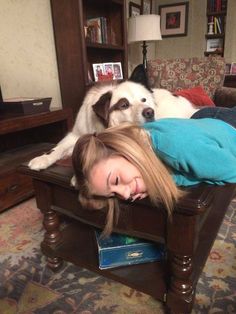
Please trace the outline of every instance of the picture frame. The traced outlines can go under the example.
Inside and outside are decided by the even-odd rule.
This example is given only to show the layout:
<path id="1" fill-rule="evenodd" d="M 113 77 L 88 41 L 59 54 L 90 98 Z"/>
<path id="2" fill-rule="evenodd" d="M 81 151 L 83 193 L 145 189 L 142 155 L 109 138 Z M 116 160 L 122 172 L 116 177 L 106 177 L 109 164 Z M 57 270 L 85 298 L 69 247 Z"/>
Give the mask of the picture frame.
<path id="1" fill-rule="evenodd" d="M 231 70 L 231 63 L 226 63 L 225 66 L 225 74 L 228 75 L 230 74 Z"/>
<path id="2" fill-rule="evenodd" d="M 221 52 L 223 48 L 223 39 L 221 38 L 212 38 L 207 40 L 207 44 L 206 51 L 209 52 Z"/>
<path id="3" fill-rule="evenodd" d="M 131 17 L 141 15 L 141 6 L 133 2 L 129 2 L 129 17 Z"/>
<path id="4" fill-rule="evenodd" d="M 163 38 L 166 37 L 172 37 L 187 36 L 188 26 L 188 20 L 189 2 L 180 2 L 180 3 L 164 5 L 160 5 L 159 8 L 159 12 L 161 23 L 161 33 Z"/>
<path id="5" fill-rule="evenodd" d="M 114 74 L 113 65 L 113 63 L 109 63 L 111 62 L 107 63 L 103 63 L 104 75 L 107 75 L 113 78 Z"/>
<path id="6" fill-rule="evenodd" d="M 103 63 L 98 63 L 92 64 L 94 79 L 95 82 L 100 81 L 120 80 L 124 79 L 123 78 L 123 75 L 122 66 L 121 62 L 107 62 Z"/>
<path id="7" fill-rule="evenodd" d="M 104 75 L 104 71 L 103 64 L 101 63 L 95 63 L 97 64 L 92 64 L 94 77 L 95 82 L 99 81 L 99 76 L 100 76 Z"/>
<path id="8" fill-rule="evenodd" d="M 141 3 L 141 13 L 144 14 L 151 14 L 152 10 L 152 0 L 142 0 Z"/>
<path id="9" fill-rule="evenodd" d="M 230 74 L 232 75 L 236 75 L 236 62 L 232 62 L 231 65 Z"/>
<path id="10" fill-rule="evenodd" d="M 123 79 L 123 75 L 121 62 L 116 62 L 114 63 L 113 64 L 113 71 L 114 75 L 113 79 L 116 80 Z"/>

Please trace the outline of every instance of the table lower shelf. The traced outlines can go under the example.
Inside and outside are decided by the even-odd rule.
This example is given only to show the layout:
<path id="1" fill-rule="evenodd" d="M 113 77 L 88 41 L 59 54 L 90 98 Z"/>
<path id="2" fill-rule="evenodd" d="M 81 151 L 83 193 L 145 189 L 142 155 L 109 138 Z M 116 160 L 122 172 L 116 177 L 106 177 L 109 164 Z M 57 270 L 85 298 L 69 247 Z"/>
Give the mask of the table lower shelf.
<path id="1" fill-rule="evenodd" d="M 60 244 L 54 247 L 49 246 L 44 243 L 41 245 L 43 253 L 47 256 L 52 257 L 59 257 L 78 266 L 82 267 L 119 282 L 139 291 L 146 293 L 161 301 L 165 301 L 166 285 L 166 272 L 164 262 L 153 262 L 142 264 L 125 266 L 104 270 L 100 270 L 98 266 L 98 261 L 97 246 L 95 238 L 94 230 L 93 228 L 78 221 L 71 221 L 62 231 L 62 240 Z"/>

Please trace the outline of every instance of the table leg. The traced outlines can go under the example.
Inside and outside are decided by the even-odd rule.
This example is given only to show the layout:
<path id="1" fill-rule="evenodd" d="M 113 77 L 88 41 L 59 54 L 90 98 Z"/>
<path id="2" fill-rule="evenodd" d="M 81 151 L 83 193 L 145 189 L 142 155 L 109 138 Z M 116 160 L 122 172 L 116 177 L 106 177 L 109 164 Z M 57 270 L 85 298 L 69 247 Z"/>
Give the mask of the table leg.
<path id="1" fill-rule="evenodd" d="M 47 263 L 48 267 L 54 271 L 58 270 L 62 265 L 62 259 L 58 257 L 52 256 L 51 257 L 51 252 L 46 248 L 52 248 L 60 244 L 62 238 L 60 230 L 59 231 L 60 223 L 59 218 L 57 213 L 50 209 L 48 211 L 44 213 L 44 219 L 43 224 L 46 232 L 45 233 L 43 242 L 41 244 L 41 248 L 43 249 L 44 253 L 47 257 Z"/>
<path id="2" fill-rule="evenodd" d="M 193 262 L 193 255 L 194 249 L 196 216 L 184 216 L 180 214 L 174 214 L 172 223 L 169 223 L 168 228 L 167 243 L 170 275 L 170 282 L 167 297 L 167 306 L 171 313 L 191 313 L 193 305 L 195 293 L 195 288 L 192 284 Z"/>
<path id="3" fill-rule="evenodd" d="M 38 208 L 42 211 L 43 215 L 43 224 L 45 231 L 44 239 L 41 244 L 41 248 L 44 254 L 47 258 L 47 263 L 48 267 L 54 271 L 57 271 L 62 265 L 63 260 L 55 255 L 54 248 L 61 243 L 62 239 L 62 235 L 60 229 L 60 221 L 57 213 L 51 208 L 52 204 L 51 190 L 50 185 L 36 180 L 34 180 L 34 189 L 39 192 L 35 194 Z"/>

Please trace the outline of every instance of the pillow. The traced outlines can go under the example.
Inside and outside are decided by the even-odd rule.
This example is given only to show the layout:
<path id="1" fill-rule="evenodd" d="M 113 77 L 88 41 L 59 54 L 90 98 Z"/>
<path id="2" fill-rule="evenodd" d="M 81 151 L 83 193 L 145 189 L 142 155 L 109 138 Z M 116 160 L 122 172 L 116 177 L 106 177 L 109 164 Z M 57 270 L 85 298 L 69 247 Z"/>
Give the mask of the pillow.
<path id="1" fill-rule="evenodd" d="M 173 93 L 175 95 L 184 97 L 190 101 L 190 102 L 196 106 L 215 106 L 215 105 L 211 98 L 210 98 L 202 87 L 203 86 L 198 86 L 193 88 L 187 89 L 179 90 Z"/>

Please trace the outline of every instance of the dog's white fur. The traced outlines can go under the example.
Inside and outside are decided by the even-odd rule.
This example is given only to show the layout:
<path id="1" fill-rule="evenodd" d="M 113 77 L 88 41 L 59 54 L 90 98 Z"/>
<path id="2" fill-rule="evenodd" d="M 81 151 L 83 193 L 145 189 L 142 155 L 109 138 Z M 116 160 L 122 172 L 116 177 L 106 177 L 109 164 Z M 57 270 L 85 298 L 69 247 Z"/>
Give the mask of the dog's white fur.
<path id="1" fill-rule="evenodd" d="M 184 97 L 172 95 L 169 91 L 162 89 L 153 89 L 153 92 L 150 91 L 141 84 L 130 81 L 126 81 L 119 84 L 112 84 L 95 86 L 89 90 L 77 115 L 72 131 L 63 138 L 50 153 L 32 159 L 29 163 L 29 167 L 34 170 L 39 170 L 47 168 L 61 158 L 72 155 L 73 148 L 76 142 L 81 135 L 88 133 L 98 132 L 103 130 L 104 126 L 93 110 L 92 105 L 96 103 L 101 96 L 110 90 L 112 94 L 110 104 L 110 108 L 122 98 L 126 98 L 131 105 L 126 110 L 114 110 L 109 113 L 109 126 L 114 126 L 126 121 L 141 124 L 145 122 L 145 118 L 142 114 L 144 108 L 152 108 L 154 111 L 154 119 L 167 118 L 167 117 L 190 118 L 194 112 L 198 110 L 186 99 Z"/>

